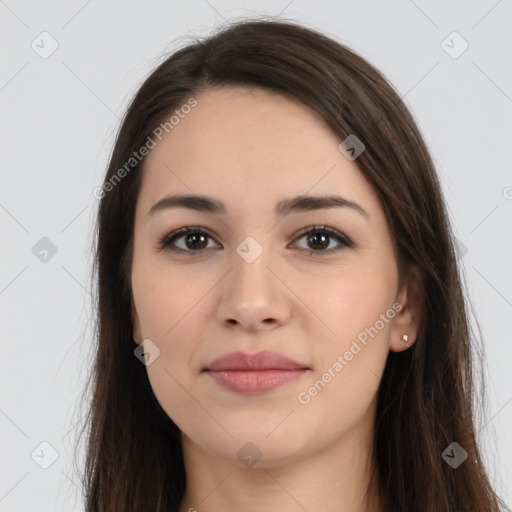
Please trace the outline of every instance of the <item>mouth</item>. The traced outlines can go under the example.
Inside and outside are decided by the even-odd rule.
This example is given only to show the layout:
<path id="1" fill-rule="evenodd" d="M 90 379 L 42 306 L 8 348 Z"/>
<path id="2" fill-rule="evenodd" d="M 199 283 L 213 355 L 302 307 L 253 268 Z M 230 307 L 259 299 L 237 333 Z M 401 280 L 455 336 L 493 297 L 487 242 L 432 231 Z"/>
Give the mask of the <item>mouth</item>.
<path id="1" fill-rule="evenodd" d="M 234 392 L 246 394 L 260 394 L 274 389 L 301 378 L 311 370 L 308 366 L 297 362 L 277 352 L 263 351 L 253 354 L 242 352 L 234 352 L 217 359 L 202 369 L 220 386 Z"/>

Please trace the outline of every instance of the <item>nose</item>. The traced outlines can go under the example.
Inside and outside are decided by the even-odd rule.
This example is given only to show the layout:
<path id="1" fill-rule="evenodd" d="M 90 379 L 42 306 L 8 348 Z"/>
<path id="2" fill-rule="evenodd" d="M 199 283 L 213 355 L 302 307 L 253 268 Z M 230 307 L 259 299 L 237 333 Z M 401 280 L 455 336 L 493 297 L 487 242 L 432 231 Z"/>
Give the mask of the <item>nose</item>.
<path id="1" fill-rule="evenodd" d="M 233 265 L 231 270 L 219 284 L 220 295 L 217 310 L 217 318 L 223 325 L 232 329 L 237 327 L 250 332 L 274 329 L 287 323 L 291 316 L 291 298 L 293 294 L 286 285 L 286 277 L 280 272 L 270 256 L 270 250 L 264 250 L 252 263 L 235 253 L 230 261 Z"/>

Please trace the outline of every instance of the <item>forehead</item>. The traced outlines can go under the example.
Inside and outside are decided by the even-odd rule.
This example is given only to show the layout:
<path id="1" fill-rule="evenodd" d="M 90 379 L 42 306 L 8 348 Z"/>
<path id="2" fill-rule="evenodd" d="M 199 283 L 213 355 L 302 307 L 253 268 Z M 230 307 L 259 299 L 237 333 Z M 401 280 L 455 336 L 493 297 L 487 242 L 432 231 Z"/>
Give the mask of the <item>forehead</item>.
<path id="1" fill-rule="evenodd" d="M 377 197 L 355 163 L 344 157 L 338 148 L 341 140 L 327 125 L 320 115 L 298 101 L 266 89 L 238 87 L 224 87 L 208 90 L 196 97 L 197 105 L 189 110 L 162 138 L 150 152 L 146 160 L 140 200 L 149 206 L 168 192 L 201 193 L 224 198 L 228 206 L 232 199 L 240 207 L 252 207 L 269 201 L 273 203 L 286 196 L 305 194 L 309 192 L 324 194 L 336 192 L 364 202 L 369 210 L 376 206 Z"/>

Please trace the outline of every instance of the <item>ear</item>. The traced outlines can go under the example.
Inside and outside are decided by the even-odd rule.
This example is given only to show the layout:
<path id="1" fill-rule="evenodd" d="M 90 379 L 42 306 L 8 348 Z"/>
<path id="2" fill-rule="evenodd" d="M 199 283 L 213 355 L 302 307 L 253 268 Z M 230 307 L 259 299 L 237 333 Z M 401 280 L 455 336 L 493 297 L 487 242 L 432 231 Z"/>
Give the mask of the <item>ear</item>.
<path id="1" fill-rule="evenodd" d="M 390 336 L 390 350 L 396 352 L 400 352 L 407 349 L 414 343 L 417 338 L 422 316 L 422 284 L 420 272 L 416 265 L 412 265 L 408 272 L 407 278 L 402 288 L 397 294 L 396 301 L 401 307 L 392 321 Z M 407 335 L 407 341 L 404 342 L 403 335 Z"/>
<path id="2" fill-rule="evenodd" d="M 134 342 L 138 345 L 142 344 L 143 338 L 141 334 L 140 323 L 139 317 L 134 304 L 133 296 L 132 294 L 131 305 L 131 316 L 133 328 L 133 336 Z"/>

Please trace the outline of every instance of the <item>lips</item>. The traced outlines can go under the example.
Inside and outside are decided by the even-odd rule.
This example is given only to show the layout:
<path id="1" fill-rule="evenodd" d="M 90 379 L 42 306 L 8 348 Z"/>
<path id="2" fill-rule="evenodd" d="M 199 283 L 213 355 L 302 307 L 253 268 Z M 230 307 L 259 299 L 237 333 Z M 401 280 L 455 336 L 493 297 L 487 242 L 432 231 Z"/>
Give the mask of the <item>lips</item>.
<path id="1" fill-rule="evenodd" d="M 202 370 L 222 387 L 232 392 L 250 395 L 265 393 L 301 378 L 311 370 L 306 366 L 278 353 L 269 351 L 263 351 L 255 354 L 251 354 L 243 352 L 235 352 L 217 359 Z"/>
<path id="2" fill-rule="evenodd" d="M 301 370 L 310 369 L 305 365 L 301 364 L 279 353 L 270 351 L 263 351 L 253 354 L 238 351 L 228 354 L 213 361 L 204 368 L 205 371 L 253 371 L 276 370 Z"/>

